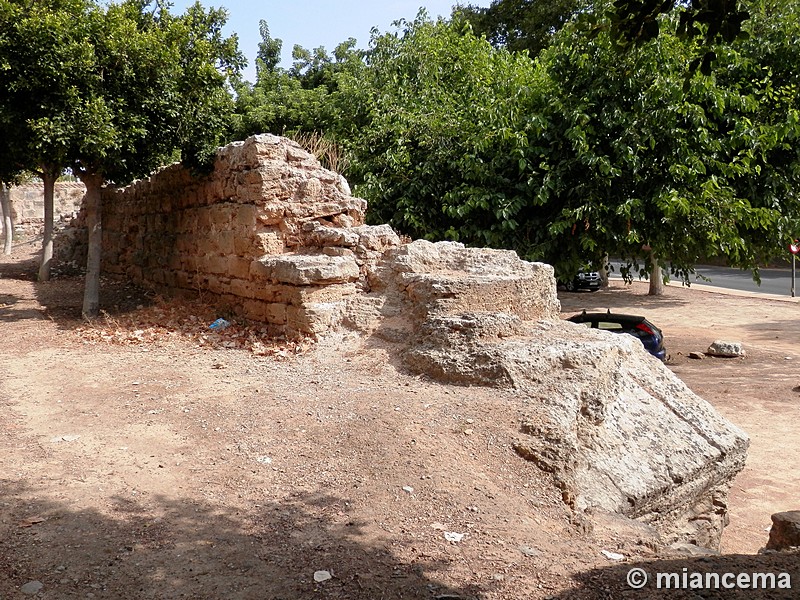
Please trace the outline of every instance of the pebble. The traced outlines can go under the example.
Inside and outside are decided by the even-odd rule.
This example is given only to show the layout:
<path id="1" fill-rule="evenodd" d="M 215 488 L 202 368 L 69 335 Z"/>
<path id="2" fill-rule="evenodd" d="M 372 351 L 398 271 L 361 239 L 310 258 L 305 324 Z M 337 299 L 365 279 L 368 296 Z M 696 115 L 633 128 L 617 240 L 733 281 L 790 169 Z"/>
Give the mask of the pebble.
<path id="1" fill-rule="evenodd" d="M 21 586 L 20 590 L 23 594 L 30 595 L 36 595 L 44 587 L 42 583 L 38 581 L 31 581 Z"/>
<path id="2" fill-rule="evenodd" d="M 333 577 L 329 571 L 321 570 L 314 573 L 314 582 L 320 583 L 331 579 Z"/>
<path id="3" fill-rule="evenodd" d="M 405 486 L 401 489 L 409 494 L 414 492 L 414 488 L 410 486 Z"/>

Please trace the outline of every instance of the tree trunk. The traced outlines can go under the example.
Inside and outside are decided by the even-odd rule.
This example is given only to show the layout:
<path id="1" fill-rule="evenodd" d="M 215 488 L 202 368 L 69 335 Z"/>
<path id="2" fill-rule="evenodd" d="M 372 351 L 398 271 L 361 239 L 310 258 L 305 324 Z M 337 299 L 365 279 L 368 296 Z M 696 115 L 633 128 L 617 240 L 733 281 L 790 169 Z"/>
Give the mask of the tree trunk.
<path id="1" fill-rule="evenodd" d="M 50 278 L 50 272 L 53 254 L 53 232 L 54 210 L 54 187 L 58 174 L 49 169 L 44 169 L 42 176 L 44 187 L 44 235 L 42 247 L 42 256 L 38 276 L 39 281 L 48 281 Z"/>
<path id="2" fill-rule="evenodd" d="M 661 268 L 655 255 L 651 255 L 650 257 L 652 269 L 650 274 L 649 289 L 648 295 L 659 296 L 664 294 L 664 283 Z"/>
<path id="3" fill-rule="evenodd" d="M 2 208 L 4 237 L 4 255 L 10 255 L 12 251 L 13 233 L 13 226 L 11 213 L 10 194 L 10 188 L 4 183 L 0 185 L 0 210 Z"/>
<path id="4" fill-rule="evenodd" d="M 603 260 L 600 270 L 599 268 L 599 273 L 601 280 L 601 288 L 609 288 L 609 258 L 608 254 L 603 255 Z"/>
<path id="5" fill-rule="evenodd" d="M 85 280 L 82 314 L 87 320 L 99 316 L 99 297 L 102 242 L 102 224 L 101 215 L 102 211 L 101 190 L 103 180 L 102 176 L 92 173 L 82 173 L 79 177 L 86 187 L 86 192 L 84 200 L 84 206 L 88 236 L 87 265 Z"/>

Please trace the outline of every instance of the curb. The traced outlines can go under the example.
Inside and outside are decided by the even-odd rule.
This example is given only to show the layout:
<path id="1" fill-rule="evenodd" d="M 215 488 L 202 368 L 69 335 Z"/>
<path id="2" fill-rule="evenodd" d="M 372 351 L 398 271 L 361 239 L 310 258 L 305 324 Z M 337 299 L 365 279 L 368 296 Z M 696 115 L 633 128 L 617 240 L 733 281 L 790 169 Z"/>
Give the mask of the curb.
<path id="1" fill-rule="evenodd" d="M 666 286 L 686 289 L 739 297 L 747 297 L 755 299 L 777 301 L 791 303 L 800 303 L 800 297 L 793 297 L 786 295 L 764 293 L 752 291 L 738 290 L 718 287 L 706 284 L 694 283 L 688 286 L 681 282 L 670 281 L 666 283 Z M 609 280 L 623 282 L 622 277 L 609 277 Z M 644 280 L 639 280 L 634 283 L 648 284 L 648 282 Z M 798 285 L 797 292 L 800 292 L 800 285 Z"/>

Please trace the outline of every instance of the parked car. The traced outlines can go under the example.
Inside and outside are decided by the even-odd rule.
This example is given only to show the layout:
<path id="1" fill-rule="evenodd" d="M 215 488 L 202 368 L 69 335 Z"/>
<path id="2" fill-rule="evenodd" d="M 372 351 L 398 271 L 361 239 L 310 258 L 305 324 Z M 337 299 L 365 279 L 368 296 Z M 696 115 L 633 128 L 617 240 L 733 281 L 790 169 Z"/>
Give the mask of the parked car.
<path id="1" fill-rule="evenodd" d="M 610 313 L 610 310 L 604 313 L 587 313 L 584 309 L 582 313 L 570 317 L 569 321 L 586 325 L 592 328 L 601 329 L 617 333 L 626 333 L 639 339 L 650 354 L 663 361 L 666 357 L 666 350 L 663 343 L 664 339 L 661 330 L 643 316 Z"/>
<path id="2" fill-rule="evenodd" d="M 601 278 L 599 272 L 595 271 L 580 271 L 572 280 L 565 283 L 565 289 L 569 292 L 574 292 L 580 290 L 598 291 L 601 287 Z"/>

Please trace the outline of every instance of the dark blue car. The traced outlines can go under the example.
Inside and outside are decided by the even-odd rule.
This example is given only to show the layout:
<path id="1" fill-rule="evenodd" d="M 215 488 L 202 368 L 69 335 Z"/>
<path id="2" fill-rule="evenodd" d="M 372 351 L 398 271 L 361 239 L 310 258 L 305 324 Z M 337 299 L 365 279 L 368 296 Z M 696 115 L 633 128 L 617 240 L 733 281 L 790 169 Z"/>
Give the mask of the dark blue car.
<path id="1" fill-rule="evenodd" d="M 666 357 L 666 350 L 663 343 L 663 335 L 660 329 L 650 322 L 645 317 L 639 316 L 613 313 L 609 311 L 605 313 L 589 313 L 585 311 L 568 319 L 572 322 L 584 324 L 592 328 L 601 329 L 617 333 L 625 333 L 638 338 L 650 354 L 663 361 Z"/>

